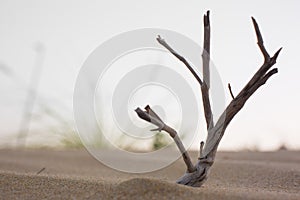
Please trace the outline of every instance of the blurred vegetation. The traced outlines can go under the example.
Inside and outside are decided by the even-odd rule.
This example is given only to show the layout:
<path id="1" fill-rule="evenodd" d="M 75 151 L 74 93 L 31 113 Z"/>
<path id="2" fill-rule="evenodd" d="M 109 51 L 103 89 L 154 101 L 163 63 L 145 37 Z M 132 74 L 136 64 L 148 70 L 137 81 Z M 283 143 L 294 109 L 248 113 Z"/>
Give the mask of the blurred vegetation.
<path id="1" fill-rule="evenodd" d="M 37 89 L 39 85 L 42 74 L 43 65 L 46 53 L 46 48 L 44 44 L 40 42 L 36 42 L 33 46 L 33 49 L 36 54 L 34 63 L 32 67 L 27 69 L 32 70 L 29 80 L 24 80 L 21 74 L 18 74 L 18 71 L 14 71 L 12 67 L 4 63 L 0 62 L 0 74 L 10 79 L 16 86 L 20 86 L 26 97 L 25 102 L 20 102 L 24 105 L 23 112 L 21 117 L 22 123 L 20 124 L 19 133 L 16 133 L 11 140 L 16 140 L 18 146 L 30 148 L 51 148 L 55 147 L 72 148 L 83 148 L 84 146 L 77 132 L 74 120 L 72 118 L 72 110 L 67 106 L 63 104 L 61 100 L 49 97 L 48 94 L 44 95 L 39 93 Z M 91 143 L 90 145 L 97 148 L 104 146 L 101 133 L 97 132 L 89 138 Z"/>
<path id="2" fill-rule="evenodd" d="M 30 109 L 25 109 L 24 116 L 27 128 L 24 135 L 19 133 L 18 140 L 22 141 L 31 140 L 31 143 L 26 147 L 33 148 L 60 148 L 77 149 L 84 148 L 84 145 L 77 132 L 75 122 L 68 116 L 72 116 L 72 111 L 58 99 L 47 97 L 42 94 L 36 94 L 36 101 L 34 101 L 34 97 L 30 96 L 28 97 L 31 103 L 29 107 L 26 103 L 25 108 L 30 107 Z M 157 150 L 166 147 L 173 140 L 166 134 L 158 132 L 154 135 L 153 140 L 149 140 L 148 144 L 139 146 L 140 142 L 128 139 L 123 133 L 119 138 L 115 138 L 116 143 L 120 148 L 134 152 L 137 151 L 148 151 L 145 149 Z M 29 93 L 33 91 L 32 86 L 28 85 L 25 80 L 24 80 L 8 66 L 6 64 L 0 63 L 0 72 L 6 76 L 11 78 L 14 83 L 23 87 L 25 92 Z M 104 136 L 99 132 L 98 132 L 91 135 L 87 145 L 97 148 L 107 147 L 109 145 L 104 143 L 103 138 Z M 40 78 L 40 74 L 34 73 L 32 79 Z M 41 62 L 36 62 L 36 70 L 42 66 Z M 39 61 L 43 59 L 40 54 L 37 54 L 37 60 Z M 37 83 L 33 85 L 37 88 Z M 32 124 L 34 128 L 29 128 Z M 21 127 L 21 131 L 25 127 Z M 25 146 L 26 142 L 24 142 Z"/>
<path id="3" fill-rule="evenodd" d="M 283 143 L 278 147 L 277 151 L 285 151 L 289 150 L 287 146 L 285 146 L 287 145 Z"/>
<path id="4" fill-rule="evenodd" d="M 48 125 L 48 131 L 53 134 L 58 136 L 59 138 L 60 145 L 61 145 L 66 148 L 82 148 L 84 147 L 77 133 L 76 134 L 75 126 L 72 122 L 66 119 L 57 111 L 53 108 L 49 106 L 46 104 L 40 104 L 40 116 L 42 117 L 46 117 L 50 118 L 55 122 L 50 125 Z"/>
<path id="5" fill-rule="evenodd" d="M 61 137 L 60 142 L 63 146 L 65 148 L 73 149 L 77 149 L 84 148 L 84 146 L 80 138 L 76 132 L 75 130 L 66 128 L 67 129 L 63 129 L 62 133 L 56 132 L 56 134 L 58 133 Z"/>
<path id="6" fill-rule="evenodd" d="M 169 143 L 167 137 L 166 139 L 166 134 L 160 133 L 162 132 L 157 132 L 155 135 L 152 145 L 152 149 L 154 150 L 158 150 L 168 145 Z"/>
<path id="7" fill-rule="evenodd" d="M 50 107 L 46 105 L 41 105 L 42 111 L 41 115 L 45 117 L 46 116 L 51 118 L 56 122 L 52 124 L 52 125 L 48 127 L 48 130 L 55 135 L 59 136 L 59 145 L 65 148 L 75 149 L 84 148 L 84 144 L 82 142 L 77 132 L 76 127 L 73 121 L 65 119 L 60 113 L 53 108 Z M 93 141 L 92 142 L 88 144 L 96 148 L 100 148 L 105 146 L 105 145 L 102 140 L 102 136 L 100 132 L 98 133 L 94 133 L 94 135 L 91 141 Z"/>

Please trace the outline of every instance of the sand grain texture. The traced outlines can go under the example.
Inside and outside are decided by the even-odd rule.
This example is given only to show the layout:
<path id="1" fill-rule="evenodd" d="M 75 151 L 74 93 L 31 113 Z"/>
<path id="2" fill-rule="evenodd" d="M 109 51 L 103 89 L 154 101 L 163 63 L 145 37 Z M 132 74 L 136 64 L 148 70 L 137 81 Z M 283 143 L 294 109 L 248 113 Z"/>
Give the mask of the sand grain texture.
<path id="1" fill-rule="evenodd" d="M 285 151 L 265 153 L 253 152 L 249 152 L 229 153 L 219 152 L 209 178 L 205 185 L 200 188 L 192 188 L 175 184 L 175 180 L 184 173 L 185 167 L 181 159 L 168 167 L 158 171 L 139 175 L 119 172 L 103 165 L 92 157 L 84 150 L 55 151 L 51 150 L 0 150 L 0 199 L 300 199 L 300 152 L 293 152 Z M 192 153 L 191 157 L 196 158 L 198 153 Z M 45 170 L 38 174 L 36 173 L 45 166 Z"/>

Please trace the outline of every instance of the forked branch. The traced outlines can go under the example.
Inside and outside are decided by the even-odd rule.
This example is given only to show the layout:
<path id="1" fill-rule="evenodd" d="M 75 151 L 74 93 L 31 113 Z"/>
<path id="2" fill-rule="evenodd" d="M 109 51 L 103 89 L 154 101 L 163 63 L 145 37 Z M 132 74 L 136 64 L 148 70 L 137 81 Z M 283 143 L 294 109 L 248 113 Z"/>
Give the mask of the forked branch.
<path id="1" fill-rule="evenodd" d="M 227 127 L 233 118 L 242 108 L 250 97 L 256 92 L 258 88 L 265 84 L 269 78 L 278 72 L 277 68 L 270 69 L 276 62 L 278 56 L 282 48 L 277 51 L 274 56 L 270 57 L 263 43 L 263 39 L 256 20 L 252 17 L 254 27 L 257 39 L 257 43 L 264 57 L 264 63 L 257 71 L 236 97 L 234 97 L 229 83 L 228 87 L 233 99 L 232 100 L 223 112 L 214 125 L 209 93 L 210 83 L 210 71 L 209 67 L 210 57 L 210 29 L 209 10 L 204 17 L 204 41 L 202 57 L 203 61 L 203 82 L 184 57 L 178 54 L 175 50 L 170 47 L 165 40 L 158 36 L 157 41 L 168 50 L 177 58 L 184 63 L 199 83 L 201 87 L 202 97 L 205 117 L 207 125 L 207 138 L 205 144 L 201 141 L 200 148 L 200 156 L 195 166 L 191 162 L 191 160 L 175 130 L 165 124 L 154 112 L 148 105 L 145 109 L 147 111 L 143 111 L 137 107 L 136 111 L 139 117 L 157 126 L 159 131 L 163 130 L 169 133 L 174 140 L 183 156 L 183 158 L 187 167 L 187 172 L 182 177 L 177 180 L 177 183 L 190 186 L 197 187 L 201 186 L 208 177 L 208 173 L 214 161 L 218 146 L 224 134 Z"/>
<path id="2" fill-rule="evenodd" d="M 158 127 L 157 129 L 153 129 L 150 131 L 166 131 L 173 139 L 181 153 L 183 157 L 183 159 L 187 167 L 187 172 L 190 173 L 194 172 L 196 169 L 192 163 L 190 157 L 178 135 L 176 131 L 172 128 L 164 123 L 156 113 L 151 109 L 149 105 L 148 104 L 145 108 L 145 111 L 144 111 L 138 107 L 136 110 L 135 110 L 139 117 L 144 120 L 149 122 Z"/>

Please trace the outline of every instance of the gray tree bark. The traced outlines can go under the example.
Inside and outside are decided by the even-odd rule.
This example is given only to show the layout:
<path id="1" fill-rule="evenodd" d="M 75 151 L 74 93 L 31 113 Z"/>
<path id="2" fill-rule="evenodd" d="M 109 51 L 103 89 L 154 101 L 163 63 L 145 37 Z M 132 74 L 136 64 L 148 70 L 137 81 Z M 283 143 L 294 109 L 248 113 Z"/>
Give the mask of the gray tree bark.
<path id="1" fill-rule="evenodd" d="M 140 107 L 135 110 L 140 118 L 145 120 L 157 126 L 159 131 L 166 131 L 173 138 L 183 157 L 183 159 L 187 167 L 186 173 L 176 181 L 179 184 L 195 187 L 199 187 L 207 180 L 210 169 L 214 162 L 218 146 L 224 134 L 226 129 L 236 114 L 242 109 L 246 102 L 261 86 L 265 84 L 270 77 L 278 72 L 277 68 L 270 69 L 276 62 L 276 60 L 282 48 L 280 48 L 271 58 L 264 46 L 263 39 L 256 21 L 252 16 L 252 20 L 256 34 L 257 39 L 257 43 L 264 57 L 264 63 L 257 71 L 235 98 L 233 94 L 229 83 L 228 86 L 232 99 L 233 98 L 214 125 L 213 116 L 209 97 L 210 81 L 210 23 L 209 12 L 208 10 L 204 17 L 204 42 L 202 55 L 203 65 L 203 82 L 201 79 L 195 72 L 186 59 L 171 48 L 165 40 L 158 36 L 157 41 L 182 62 L 183 62 L 193 75 L 201 86 L 201 90 L 205 117 L 207 126 L 207 138 L 205 143 L 201 141 L 200 148 L 200 157 L 195 165 L 192 164 L 190 157 L 183 145 L 175 130 L 165 124 L 153 110 L 147 105 L 144 112 Z"/>

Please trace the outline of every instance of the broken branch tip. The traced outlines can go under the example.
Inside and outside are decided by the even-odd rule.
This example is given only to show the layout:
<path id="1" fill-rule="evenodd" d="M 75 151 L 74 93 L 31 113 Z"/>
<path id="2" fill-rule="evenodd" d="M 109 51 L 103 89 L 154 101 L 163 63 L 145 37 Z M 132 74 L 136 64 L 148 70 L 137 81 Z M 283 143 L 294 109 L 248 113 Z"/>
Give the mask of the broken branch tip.
<path id="1" fill-rule="evenodd" d="M 281 51 L 283 47 L 282 47 L 278 50 L 277 51 L 274 55 L 272 59 L 275 60 L 276 63 L 276 60 Z"/>
<path id="2" fill-rule="evenodd" d="M 210 12 L 209 9 L 206 13 L 205 15 L 204 13 L 204 19 L 203 17 L 204 25 L 205 26 L 209 26 L 210 22 L 209 17 Z"/>

